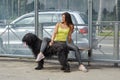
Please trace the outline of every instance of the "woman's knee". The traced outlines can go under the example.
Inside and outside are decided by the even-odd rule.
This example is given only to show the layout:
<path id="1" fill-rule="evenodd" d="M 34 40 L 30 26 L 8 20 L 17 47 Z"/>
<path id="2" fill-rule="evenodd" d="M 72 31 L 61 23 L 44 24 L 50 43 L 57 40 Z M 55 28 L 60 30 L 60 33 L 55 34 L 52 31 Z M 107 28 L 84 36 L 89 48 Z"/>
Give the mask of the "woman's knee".
<path id="1" fill-rule="evenodd" d="M 75 51 L 79 51 L 78 47 L 76 46 L 72 46 L 71 48 Z"/>

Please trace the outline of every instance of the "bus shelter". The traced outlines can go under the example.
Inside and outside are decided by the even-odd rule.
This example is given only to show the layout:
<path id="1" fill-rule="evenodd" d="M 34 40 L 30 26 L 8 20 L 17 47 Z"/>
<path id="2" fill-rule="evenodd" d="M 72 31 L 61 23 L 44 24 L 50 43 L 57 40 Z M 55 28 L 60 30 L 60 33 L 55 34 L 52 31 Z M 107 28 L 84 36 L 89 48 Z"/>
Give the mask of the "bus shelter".
<path id="1" fill-rule="evenodd" d="M 91 56 L 88 59 L 88 50 L 83 50 L 81 56 L 82 54 L 82 59 L 93 61 L 113 62 L 116 65 L 120 62 L 119 57 L 120 57 L 119 48 L 119 29 L 120 23 L 119 25 L 120 15 L 119 17 L 120 9 L 120 0 L 64 0 L 66 1 L 62 0 L 1 0 L 0 7 L 1 12 L 0 13 L 0 54 L 1 56 L 28 57 L 33 57 L 32 52 L 28 49 L 30 48 L 24 48 L 24 46 L 22 44 L 22 37 L 25 33 L 23 34 L 21 33 L 25 31 L 29 33 L 30 26 L 35 26 L 32 29 L 35 34 L 40 38 L 43 38 L 44 33 L 43 32 L 44 28 L 42 27 L 45 25 L 49 26 L 54 24 L 55 25 L 54 23 L 40 23 L 39 18 L 39 12 L 59 11 L 74 11 L 81 12 L 86 14 L 88 19 L 87 20 L 88 23 L 84 24 L 75 24 L 75 26 L 88 26 L 88 31 L 87 35 L 88 43 L 89 44 L 88 47 L 90 51 L 89 51 Z M 30 12 L 34 12 L 34 18 L 29 18 L 32 16 L 27 17 L 22 23 L 22 19 L 19 20 L 19 17 L 23 16 L 26 14 L 32 13 Z M 78 37 L 80 36 L 77 36 L 76 39 L 76 43 L 79 42 Z M 94 44 L 94 38 L 96 38 L 97 39 L 96 44 Z M 75 28 L 76 34 L 78 31 L 79 30 Z M 74 58 L 74 56 L 75 55 L 71 54 L 72 58 Z M 97 47 L 93 47 L 93 45 L 96 45 L 97 43 Z M 29 19 L 33 19 L 31 23 Z M 26 23 L 29 22 L 28 24 Z M 29 27 L 25 27 L 28 26 L 29 26 Z M 23 30 L 26 29 L 28 30 Z M 21 32 L 18 31 L 23 31 Z"/>

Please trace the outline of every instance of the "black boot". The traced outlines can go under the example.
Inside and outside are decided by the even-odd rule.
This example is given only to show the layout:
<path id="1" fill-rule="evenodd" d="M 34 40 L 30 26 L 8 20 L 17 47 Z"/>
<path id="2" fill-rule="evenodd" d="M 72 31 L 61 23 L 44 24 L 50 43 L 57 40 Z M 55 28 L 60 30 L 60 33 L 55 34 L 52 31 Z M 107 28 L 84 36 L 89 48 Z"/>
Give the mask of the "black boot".
<path id="1" fill-rule="evenodd" d="M 38 62 L 38 66 L 34 69 L 36 70 L 40 70 L 44 68 L 43 66 L 44 64 L 44 60 L 42 58 L 42 60 Z"/>
<path id="2" fill-rule="evenodd" d="M 68 63 L 67 64 L 65 67 L 63 67 L 64 72 L 70 72 L 70 67 Z"/>

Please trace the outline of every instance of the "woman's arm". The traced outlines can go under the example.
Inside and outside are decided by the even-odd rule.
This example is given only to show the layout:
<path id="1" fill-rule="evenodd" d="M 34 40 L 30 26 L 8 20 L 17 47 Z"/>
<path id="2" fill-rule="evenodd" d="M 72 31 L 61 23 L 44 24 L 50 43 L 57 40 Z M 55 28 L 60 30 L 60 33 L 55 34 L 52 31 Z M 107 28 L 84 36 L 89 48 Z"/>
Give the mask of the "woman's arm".
<path id="1" fill-rule="evenodd" d="M 70 43 L 72 40 L 72 34 L 74 30 L 74 25 L 70 25 L 70 30 L 68 34 L 68 42 Z"/>
<path id="2" fill-rule="evenodd" d="M 49 44 L 51 46 L 53 43 L 56 35 L 58 31 L 59 23 L 57 23 L 54 29 L 54 30 L 51 40 Z"/>

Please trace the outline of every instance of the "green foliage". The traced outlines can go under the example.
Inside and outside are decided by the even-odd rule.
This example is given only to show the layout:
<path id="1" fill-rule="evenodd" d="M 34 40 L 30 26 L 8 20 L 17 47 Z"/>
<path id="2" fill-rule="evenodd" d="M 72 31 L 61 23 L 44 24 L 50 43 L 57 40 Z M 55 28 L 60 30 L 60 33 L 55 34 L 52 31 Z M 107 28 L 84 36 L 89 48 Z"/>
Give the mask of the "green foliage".
<path id="1" fill-rule="evenodd" d="M 100 31 L 99 36 L 113 36 L 113 32 L 101 32 Z"/>
<path id="2" fill-rule="evenodd" d="M 105 32 L 101 32 L 97 35 L 102 36 L 114 36 L 114 32 L 112 31 L 107 31 Z M 120 31 L 119 34 L 120 36 Z"/>

